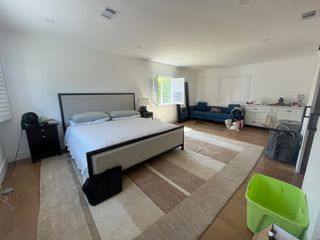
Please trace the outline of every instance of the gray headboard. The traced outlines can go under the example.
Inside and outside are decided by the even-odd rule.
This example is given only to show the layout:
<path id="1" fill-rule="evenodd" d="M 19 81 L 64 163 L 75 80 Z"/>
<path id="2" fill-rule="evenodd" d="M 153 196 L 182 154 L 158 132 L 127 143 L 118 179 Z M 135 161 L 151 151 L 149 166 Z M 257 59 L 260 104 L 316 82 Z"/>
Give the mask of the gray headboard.
<path id="1" fill-rule="evenodd" d="M 64 131 L 69 124 L 69 120 L 72 115 L 83 112 L 93 111 L 97 111 L 108 112 L 118 110 L 135 110 L 135 93 L 58 93 L 59 103 L 63 127 Z"/>

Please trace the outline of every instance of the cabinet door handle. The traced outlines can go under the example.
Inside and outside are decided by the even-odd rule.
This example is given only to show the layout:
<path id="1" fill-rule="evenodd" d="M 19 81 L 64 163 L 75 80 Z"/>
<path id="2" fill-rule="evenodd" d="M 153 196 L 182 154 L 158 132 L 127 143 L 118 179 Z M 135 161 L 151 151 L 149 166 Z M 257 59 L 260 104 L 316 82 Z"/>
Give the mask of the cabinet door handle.
<path id="1" fill-rule="evenodd" d="M 292 112 L 292 110 L 286 110 L 286 112 Z"/>

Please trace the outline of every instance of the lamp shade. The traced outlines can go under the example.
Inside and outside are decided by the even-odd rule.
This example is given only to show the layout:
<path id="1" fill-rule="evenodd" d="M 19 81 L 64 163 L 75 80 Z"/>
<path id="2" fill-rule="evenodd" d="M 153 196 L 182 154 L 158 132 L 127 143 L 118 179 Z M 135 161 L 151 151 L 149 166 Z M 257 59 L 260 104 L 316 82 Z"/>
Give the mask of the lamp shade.
<path id="1" fill-rule="evenodd" d="M 150 104 L 149 98 L 139 98 L 139 105 L 141 106 L 145 106 Z"/>

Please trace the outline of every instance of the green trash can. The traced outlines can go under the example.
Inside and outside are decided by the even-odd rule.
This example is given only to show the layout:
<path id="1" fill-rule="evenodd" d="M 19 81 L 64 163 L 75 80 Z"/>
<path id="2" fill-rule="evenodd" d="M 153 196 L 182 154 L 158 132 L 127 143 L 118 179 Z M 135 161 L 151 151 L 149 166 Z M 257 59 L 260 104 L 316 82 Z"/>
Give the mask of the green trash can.
<path id="1" fill-rule="evenodd" d="M 247 205 L 247 226 L 252 232 L 256 233 L 262 230 L 271 224 L 275 224 L 279 226 L 296 237 L 301 239 L 308 226 L 308 214 L 306 200 L 304 192 L 295 186 L 273 178 L 259 174 L 255 174 L 250 180 L 248 184 L 246 193 Z"/>

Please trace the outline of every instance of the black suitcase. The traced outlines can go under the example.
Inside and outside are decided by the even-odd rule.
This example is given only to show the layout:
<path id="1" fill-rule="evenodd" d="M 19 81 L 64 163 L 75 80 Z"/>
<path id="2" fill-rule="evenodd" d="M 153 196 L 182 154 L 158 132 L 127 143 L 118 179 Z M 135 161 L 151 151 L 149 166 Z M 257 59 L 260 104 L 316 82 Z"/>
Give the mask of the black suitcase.
<path id="1" fill-rule="evenodd" d="M 122 191 L 122 168 L 123 167 L 119 166 L 114 168 L 106 170 L 106 171 L 102 173 L 88 178 L 85 182 L 82 187 L 82 189 L 86 196 L 89 203 L 94 206 L 105 200 L 110 197 Z"/>
<path id="2" fill-rule="evenodd" d="M 274 129 L 270 129 L 269 140 L 265 150 L 265 154 L 268 158 L 291 164 L 295 164 L 297 160 L 300 148 L 302 141 L 302 134 L 292 131 L 285 125 L 281 125 Z"/>

